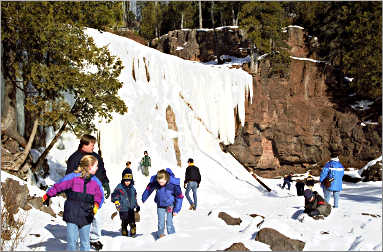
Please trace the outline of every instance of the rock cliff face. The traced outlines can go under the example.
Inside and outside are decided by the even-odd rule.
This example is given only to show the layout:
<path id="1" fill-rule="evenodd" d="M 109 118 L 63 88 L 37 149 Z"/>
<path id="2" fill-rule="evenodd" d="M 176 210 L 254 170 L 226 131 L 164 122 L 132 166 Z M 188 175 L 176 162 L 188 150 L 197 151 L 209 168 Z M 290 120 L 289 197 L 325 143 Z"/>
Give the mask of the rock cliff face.
<path id="1" fill-rule="evenodd" d="M 246 49 L 249 45 L 247 40 L 245 40 L 243 32 L 239 29 L 234 27 L 222 27 L 224 28 L 212 29 L 187 29 L 171 31 L 157 39 L 152 40 L 150 46 L 165 53 L 174 55 L 189 60 L 205 62 L 214 60 L 218 60 L 220 55 L 228 55 L 238 57 L 246 57 L 247 53 Z"/>
<path id="2" fill-rule="evenodd" d="M 280 174 L 287 169 L 298 171 L 302 171 L 316 164 L 320 166 L 329 159 L 330 148 L 334 147 L 342 150 L 340 158 L 344 165 L 359 168 L 368 161 L 381 155 L 381 122 L 377 125 L 362 126 L 358 117 L 352 110 L 348 104 L 341 104 L 332 96 L 330 87 L 337 84 L 332 69 L 321 71 L 326 65 L 311 61 L 292 58 L 290 66 L 288 79 L 267 78 L 270 64 L 267 60 L 260 63 L 258 71 L 254 78 L 254 91 L 252 104 L 247 104 L 246 111 L 246 122 L 244 128 L 237 127 L 235 144 L 223 147 L 235 156 L 241 163 L 250 168 L 257 169 L 260 174 L 265 175 L 262 169 L 275 169 L 274 174 Z M 296 28 L 289 28 L 289 42 L 291 56 L 302 58 L 308 57 L 308 51 L 305 45 L 305 35 L 302 29 Z"/>
<path id="3" fill-rule="evenodd" d="M 315 58 L 315 54 L 310 56 L 307 44 L 314 46 L 317 41 L 314 37 L 307 43 L 309 38 L 302 28 L 290 26 L 287 30 L 290 56 L 293 56 L 289 69 L 289 77 L 285 79 L 274 77 L 269 79 L 270 63 L 267 59 L 260 62 L 258 70 L 253 79 L 253 100 L 246 105 L 246 121 L 244 127 L 237 125 L 235 143 L 227 146 L 221 146 L 223 150 L 229 152 L 248 169 L 255 169 L 258 174 L 269 176 L 284 174 L 287 170 L 304 172 L 308 168 L 319 167 L 329 159 L 330 148 L 337 148 L 341 150 L 340 158 L 345 167 L 360 168 L 368 161 L 381 155 L 381 115 L 377 125 L 368 124 L 362 127 L 360 119 L 347 101 L 334 93 L 333 87 L 339 86 L 336 75 L 329 65 L 303 58 Z M 152 46 L 164 52 L 176 55 L 185 59 L 205 62 L 216 58 L 223 54 L 242 57 L 247 53 L 239 48 L 248 47 L 248 43 L 239 29 L 226 28 L 219 31 L 206 31 L 190 30 L 172 31 L 158 40 L 152 41 Z"/>

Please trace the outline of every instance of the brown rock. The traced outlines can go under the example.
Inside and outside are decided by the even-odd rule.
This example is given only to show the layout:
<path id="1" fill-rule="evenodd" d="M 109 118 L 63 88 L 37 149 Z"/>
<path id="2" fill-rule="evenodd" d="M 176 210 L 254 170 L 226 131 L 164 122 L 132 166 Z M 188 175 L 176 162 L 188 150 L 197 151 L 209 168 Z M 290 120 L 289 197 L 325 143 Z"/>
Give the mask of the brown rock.
<path id="1" fill-rule="evenodd" d="M 224 212 L 220 212 L 218 216 L 220 218 L 224 220 L 227 225 L 241 225 L 239 224 L 243 221 L 239 218 L 234 218 L 229 215 L 228 214 Z"/>
<path id="2" fill-rule="evenodd" d="M 234 243 L 229 247 L 224 250 L 225 251 L 250 251 L 243 243 L 239 242 L 240 243 Z"/>
<path id="3" fill-rule="evenodd" d="M 219 57 L 222 55 L 229 55 L 237 57 L 246 57 L 249 44 L 241 30 L 237 28 L 222 28 L 224 29 L 216 30 L 211 29 L 209 30 L 187 29 L 171 31 L 157 39 L 151 41 L 150 46 L 162 52 L 174 55 L 189 60 L 205 62 L 214 60 L 218 60 L 221 64 L 224 61 Z"/>
<path id="4" fill-rule="evenodd" d="M 363 171 L 361 175 L 363 178 L 363 180 L 364 182 L 369 181 L 381 181 L 382 179 L 382 164 L 381 162 L 377 162 L 375 165 L 371 166 L 367 169 Z"/>
<path id="5" fill-rule="evenodd" d="M 6 181 L 1 183 L 1 187 L 2 195 L 4 202 L 4 206 L 11 215 L 16 214 L 19 210 L 19 208 L 26 208 L 28 196 L 29 196 L 29 190 L 27 186 L 28 185 L 20 185 L 19 182 L 13 179 L 7 177 Z"/>
<path id="6" fill-rule="evenodd" d="M 302 251 L 305 245 L 305 243 L 299 240 L 297 240 L 291 239 L 287 237 L 279 232 L 271 228 L 263 228 L 258 232 L 256 237 L 255 240 L 266 244 L 270 245 L 271 250 L 286 251 Z"/>

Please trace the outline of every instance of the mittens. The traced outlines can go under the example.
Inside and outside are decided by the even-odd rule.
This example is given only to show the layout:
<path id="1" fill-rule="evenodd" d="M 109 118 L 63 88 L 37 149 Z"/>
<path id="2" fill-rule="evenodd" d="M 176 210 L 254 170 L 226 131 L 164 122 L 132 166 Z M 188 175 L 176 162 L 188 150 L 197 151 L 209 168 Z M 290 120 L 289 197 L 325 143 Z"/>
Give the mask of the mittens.
<path id="1" fill-rule="evenodd" d="M 95 216 L 97 212 L 99 208 L 99 207 L 98 203 L 94 203 L 94 205 L 93 212 Z"/>
<path id="2" fill-rule="evenodd" d="M 120 211 L 120 205 L 119 201 L 115 201 L 114 203 L 117 210 L 118 211 Z"/>
<path id="3" fill-rule="evenodd" d="M 42 198 L 43 205 L 47 205 L 45 206 L 49 207 L 49 201 L 50 197 L 46 194 L 44 194 Z"/>

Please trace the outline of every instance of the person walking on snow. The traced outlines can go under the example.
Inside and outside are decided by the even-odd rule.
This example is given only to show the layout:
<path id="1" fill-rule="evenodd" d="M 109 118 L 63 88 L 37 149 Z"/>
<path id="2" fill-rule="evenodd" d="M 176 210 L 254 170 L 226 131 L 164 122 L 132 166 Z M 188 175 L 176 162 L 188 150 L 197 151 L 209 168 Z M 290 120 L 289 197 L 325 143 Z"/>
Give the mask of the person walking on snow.
<path id="1" fill-rule="evenodd" d="M 67 167 L 66 174 L 72 173 L 78 166 L 82 157 L 89 154 L 97 158 L 98 162 L 98 169 L 95 175 L 101 182 L 105 193 L 106 200 L 110 195 L 109 179 L 108 179 L 104 165 L 103 159 L 96 153 L 93 151 L 96 139 L 93 135 L 86 134 L 81 137 L 79 146 L 77 150 L 70 156 L 67 162 Z M 101 215 L 99 213 L 94 219 L 91 226 L 90 235 L 90 242 L 93 247 L 98 250 L 102 249 L 103 245 L 100 240 L 101 236 L 101 218 L 100 220 Z"/>
<path id="2" fill-rule="evenodd" d="M 168 234 L 172 234 L 176 232 L 173 223 L 173 216 L 176 216 L 182 208 L 182 204 L 183 198 L 182 191 L 180 185 L 180 179 L 175 177 L 173 173 L 170 168 L 166 168 L 166 170 L 163 169 L 157 172 L 157 174 L 151 177 L 150 181 L 142 195 L 142 202 L 144 203 L 155 189 L 156 193 L 154 200 L 157 204 L 158 227 L 157 236 L 159 239 L 165 236 L 164 232 L 165 228 L 165 215 L 166 217 L 166 226 Z"/>
<path id="3" fill-rule="evenodd" d="M 184 188 L 186 189 L 185 193 L 186 197 L 189 202 L 190 206 L 189 210 L 196 210 L 197 206 L 197 188 L 198 188 L 201 181 L 201 176 L 198 167 L 194 166 L 194 161 L 191 157 L 188 160 L 188 167 L 186 168 L 184 184 Z M 194 203 L 193 201 L 189 195 L 191 189 L 193 191 L 193 195 Z"/>
<path id="4" fill-rule="evenodd" d="M 134 187 L 134 182 L 133 178 L 132 171 L 129 167 L 131 163 L 129 161 L 125 164 L 128 166 L 124 170 L 122 174 L 122 179 L 120 184 L 118 184 L 111 195 L 111 201 L 115 204 L 116 208 L 119 213 L 121 221 L 122 221 L 121 226 L 121 234 L 124 236 L 128 236 L 128 232 L 127 227 L 129 224 L 130 228 L 130 236 L 135 237 L 136 233 L 135 212 L 139 212 L 140 210 L 136 197 L 137 195 L 136 191 Z"/>
<path id="5" fill-rule="evenodd" d="M 320 175 L 320 180 L 326 202 L 329 203 L 331 194 L 332 192 L 334 199 L 334 203 L 333 207 L 338 209 L 339 205 L 339 196 L 340 192 L 342 189 L 342 179 L 344 175 L 344 168 L 342 164 L 340 162 L 338 156 L 341 153 L 337 150 L 332 150 L 331 153 L 331 157 L 330 161 L 327 162 L 323 168 Z M 327 188 L 323 183 L 327 176 L 328 177 L 330 178 L 330 182 L 332 180 L 330 187 Z"/>
<path id="6" fill-rule="evenodd" d="M 142 171 L 142 172 L 145 176 L 149 176 L 149 170 L 151 166 L 151 160 L 150 156 L 149 156 L 147 151 L 144 151 L 144 156 L 141 160 L 140 164 Z"/>
<path id="7" fill-rule="evenodd" d="M 63 218 L 66 223 L 67 221 L 67 250 L 72 251 L 78 250 L 77 245 L 77 241 L 80 236 L 80 251 L 89 251 L 90 249 L 89 235 L 90 231 L 90 226 L 99 208 L 103 205 L 104 199 L 104 193 L 102 185 L 98 178 L 95 175 L 98 168 L 98 159 L 91 155 L 84 155 L 81 159 L 77 168 L 74 172 L 65 176 L 58 182 L 52 186 L 42 198 L 43 204 L 49 206 L 49 199 L 57 195 L 58 193 L 66 191 L 67 193 L 67 198 L 64 205 L 64 211 Z"/>
<path id="8" fill-rule="evenodd" d="M 292 176 L 293 174 L 291 173 L 289 174 L 284 176 L 284 182 L 282 186 L 282 188 L 283 190 L 286 184 L 287 184 L 288 188 L 289 191 L 290 189 L 290 188 L 292 180 Z"/>
<path id="9" fill-rule="evenodd" d="M 316 191 L 312 192 L 309 188 L 304 191 L 305 204 L 305 208 L 304 213 L 308 213 L 307 214 L 315 219 L 319 219 L 319 218 L 323 219 L 323 216 L 327 217 L 331 212 L 331 205 L 326 202 Z"/>

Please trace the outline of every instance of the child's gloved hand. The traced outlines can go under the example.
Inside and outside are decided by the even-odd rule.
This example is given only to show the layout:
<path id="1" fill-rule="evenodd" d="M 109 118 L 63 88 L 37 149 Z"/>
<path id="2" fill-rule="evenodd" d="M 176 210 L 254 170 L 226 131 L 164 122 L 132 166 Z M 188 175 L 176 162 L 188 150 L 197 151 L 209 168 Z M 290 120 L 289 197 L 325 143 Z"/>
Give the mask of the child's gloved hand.
<path id="1" fill-rule="evenodd" d="M 120 205 L 119 201 L 115 201 L 114 203 L 117 210 L 118 211 L 120 211 Z"/>
<path id="2" fill-rule="evenodd" d="M 44 194 L 42 198 L 43 205 L 47 205 L 45 206 L 49 207 L 49 201 L 50 197 L 46 194 Z"/>
<path id="3" fill-rule="evenodd" d="M 99 205 L 96 203 L 94 203 L 94 205 L 93 212 L 95 216 L 99 208 Z"/>
<path id="4" fill-rule="evenodd" d="M 187 185 L 187 183 L 184 183 L 184 189 L 186 189 Z"/>
<path id="5" fill-rule="evenodd" d="M 140 206 L 138 204 L 136 207 L 136 212 L 138 213 L 140 210 Z"/>

